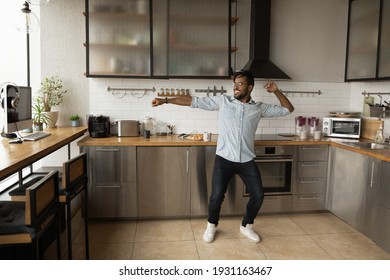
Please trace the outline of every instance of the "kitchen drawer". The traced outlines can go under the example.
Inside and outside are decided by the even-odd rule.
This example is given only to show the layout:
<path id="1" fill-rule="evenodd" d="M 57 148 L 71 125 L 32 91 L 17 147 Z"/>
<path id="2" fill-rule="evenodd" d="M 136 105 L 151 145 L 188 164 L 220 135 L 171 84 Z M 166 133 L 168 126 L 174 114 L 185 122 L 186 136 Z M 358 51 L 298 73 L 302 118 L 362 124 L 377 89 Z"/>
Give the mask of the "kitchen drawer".
<path id="1" fill-rule="evenodd" d="M 311 178 L 326 177 L 327 173 L 327 162 L 298 162 L 297 165 L 297 178 Z"/>
<path id="2" fill-rule="evenodd" d="M 293 195 L 292 198 L 292 211 L 305 211 L 324 210 L 325 208 L 325 194 L 308 194 L 304 195 Z"/>
<path id="3" fill-rule="evenodd" d="M 117 184 L 112 186 L 102 185 L 101 186 L 90 184 L 88 192 L 88 205 L 89 211 L 88 216 L 91 218 L 137 218 L 137 197 L 136 182 L 118 182 Z"/>
<path id="4" fill-rule="evenodd" d="M 291 195 L 281 195 L 269 196 L 265 195 L 263 203 L 262 206 L 260 210 L 260 213 L 276 213 L 291 212 Z M 245 201 L 244 199 L 244 203 L 243 205 L 245 208 L 248 200 L 248 198 L 247 197 Z"/>
<path id="5" fill-rule="evenodd" d="M 326 178 L 321 177 L 323 178 L 297 178 L 294 185 L 293 190 L 293 194 L 302 194 L 325 193 L 326 185 Z"/>
<path id="6" fill-rule="evenodd" d="M 312 145 L 308 146 L 299 146 L 298 153 L 298 161 L 327 161 L 328 157 L 328 146 L 324 145 Z"/>

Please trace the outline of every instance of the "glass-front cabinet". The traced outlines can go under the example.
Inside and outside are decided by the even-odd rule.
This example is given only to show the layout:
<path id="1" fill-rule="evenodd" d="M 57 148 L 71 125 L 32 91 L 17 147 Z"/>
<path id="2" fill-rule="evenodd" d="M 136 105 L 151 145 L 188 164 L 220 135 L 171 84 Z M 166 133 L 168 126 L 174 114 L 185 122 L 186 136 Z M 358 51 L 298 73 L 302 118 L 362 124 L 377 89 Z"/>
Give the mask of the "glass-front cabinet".
<path id="1" fill-rule="evenodd" d="M 230 66 L 230 0 L 216 0 L 212 1 L 204 0 L 86 0 L 86 21 L 87 77 L 188 77 L 228 77 Z"/>
<path id="2" fill-rule="evenodd" d="M 86 0 L 87 32 L 87 40 L 86 44 L 87 50 L 87 76 L 122 76 L 126 75 L 143 76 L 148 76 L 151 74 L 150 63 L 150 54 L 151 50 L 150 35 L 150 27 L 149 0 L 113 0 L 109 1 L 105 0 Z"/>
<path id="3" fill-rule="evenodd" d="M 390 0 L 350 0 L 348 27 L 347 54 L 345 81 L 362 80 L 368 80 L 390 78 L 390 54 L 389 50 L 390 44 Z"/>
<path id="4" fill-rule="evenodd" d="M 348 32 L 348 46 L 347 55 L 348 53 L 347 64 L 346 79 L 375 78 L 376 74 L 376 62 L 378 43 L 379 13 L 380 9 L 380 0 L 359 0 L 355 1 L 350 1 L 349 29 Z"/>
<path id="5" fill-rule="evenodd" d="M 381 25 L 381 35 L 379 57 L 378 75 L 381 79 L 385 77 L 390 78 L 390 0 L 383 0 L 382 8 Z"/>

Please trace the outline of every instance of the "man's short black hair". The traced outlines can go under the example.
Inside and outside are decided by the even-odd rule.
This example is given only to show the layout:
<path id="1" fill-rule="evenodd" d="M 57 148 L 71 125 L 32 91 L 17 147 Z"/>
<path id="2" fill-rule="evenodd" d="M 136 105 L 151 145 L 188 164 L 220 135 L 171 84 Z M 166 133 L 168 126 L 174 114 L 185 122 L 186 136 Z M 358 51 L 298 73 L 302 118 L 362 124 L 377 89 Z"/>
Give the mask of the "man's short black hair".
<path id="1" fill-rule="evenodd" d="M 253 85 L 254 87 L 254 77 L 252 73 L 248 70 L 240 70 L 236 72 L 233 75 L 233 81 L 235 81 L 235 79 L 239 76 L 243 76 L 247 78 L 248 85 Z"/>

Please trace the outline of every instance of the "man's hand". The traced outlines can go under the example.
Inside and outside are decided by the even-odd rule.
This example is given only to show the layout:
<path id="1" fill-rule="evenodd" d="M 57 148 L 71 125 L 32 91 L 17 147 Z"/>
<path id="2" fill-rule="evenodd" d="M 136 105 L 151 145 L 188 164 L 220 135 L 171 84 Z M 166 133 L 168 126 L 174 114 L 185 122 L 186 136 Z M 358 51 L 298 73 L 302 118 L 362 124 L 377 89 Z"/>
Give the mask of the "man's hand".
<path id="1" fill-rule="evenodd" d="M 165 103 L 165 99 L 157 98 L 156 98 L 152 100 L 152 107 L 155 107 L 161 105 Z"/>
<path id="2" fill-rule="evenodd" d="M 277 86 L 273 81 L 271 81 L 267 82 L 264 86 L 264 88 L 270 93 L 272 92 L 273 93 L 277 91 L 278 91 L 278 87 Z"/>

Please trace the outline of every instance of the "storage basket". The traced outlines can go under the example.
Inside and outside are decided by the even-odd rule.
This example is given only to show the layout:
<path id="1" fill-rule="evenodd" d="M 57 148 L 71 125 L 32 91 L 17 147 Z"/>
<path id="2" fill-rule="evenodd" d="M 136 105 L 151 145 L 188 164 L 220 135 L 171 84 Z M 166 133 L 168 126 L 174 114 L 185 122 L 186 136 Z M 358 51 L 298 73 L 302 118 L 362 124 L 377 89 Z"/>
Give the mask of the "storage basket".
<path id="1" fill-rule="evenodd" d="M 371 106 L 370 106 L 370 117 L 390 117 L 390 107 Z M 383 114 L 383 109 L 386 108 L 384 112 L 385 112 L 385 115 L 381 115 Z"/>

